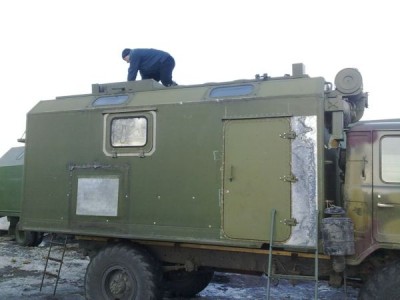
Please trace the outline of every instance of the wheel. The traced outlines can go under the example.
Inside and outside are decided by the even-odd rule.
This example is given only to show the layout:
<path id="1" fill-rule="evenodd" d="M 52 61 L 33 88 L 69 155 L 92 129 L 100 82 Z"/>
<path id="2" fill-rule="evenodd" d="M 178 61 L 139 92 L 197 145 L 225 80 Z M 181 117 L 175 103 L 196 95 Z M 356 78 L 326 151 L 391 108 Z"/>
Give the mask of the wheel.
<path id="1" fill-rule="evenodd" d="M 388 265 L 378 270 L 370 276 L 361 289 L 359 293 L 359 299 L 364 300 L 375 299 L 399 299 L 400 289 L 400 276 L 397 275 L 400 274 L 400 261 L 396 262 Z"/>
<path id="2" fill-rule="evenodd" d="M 19 221 L 19 218 L 17 217 L 7 217 L 8 221 L 9 221 L 9 225 L 8 234 L 11 235 L 15 235 L 16 227 Z"/>
<path id="3" fill-rule="evenodd" d="M 44 234 L 41 232 L 37 232 L 36 235 L 35 241 L 33 245 L 31 246 L 37 246 L 41 244 L 43 240 Z"/>
<path id="4" fill-rule="evenodd" d="M 19 223 L 18 223 L 15 230 L 15 235 L 16 241 L 19 245 L 24 246 L 36 246 L 36 242 L 38 239 L 38 235 L 36 232 L 28 231 L 24 231 L 19 229 Z"/>
<path id="5" fill-rule="evenodd" d="M 189 297 L 193 297 L 207 287 L 213 277 L 214 272 L 207 270 L 201 270 L 192 272 L 182 271 L 174 271 L 168 272 L 164 274 L 164 286 L 166 291 L 172 296 Z"/>
<path id="6" fill-rule="evenodd" d="M 85 277 L 85 284 L 86 298 L 95 300 L 102 299 L 134 299 L 138 300 L 149 299 L 161 299 L 161 272 L 158 261 L 142 249 L 133 246 L 122 244 L 108 246 L 108 247 L 99 251 L 93 258 L 88 265 Z"/>

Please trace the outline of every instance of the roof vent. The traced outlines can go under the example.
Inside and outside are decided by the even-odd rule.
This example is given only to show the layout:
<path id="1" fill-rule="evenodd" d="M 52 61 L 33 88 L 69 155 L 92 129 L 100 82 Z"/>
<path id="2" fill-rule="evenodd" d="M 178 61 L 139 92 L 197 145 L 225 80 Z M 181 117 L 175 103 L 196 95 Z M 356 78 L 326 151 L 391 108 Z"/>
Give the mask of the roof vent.
<path id="1" fill-rule="evenodd" d="M 305 75 L 305 65 L 302 63 L 294 63 L 296 64 L 292 64 L 292 76 L 295 77 L 301 77 Z"/>

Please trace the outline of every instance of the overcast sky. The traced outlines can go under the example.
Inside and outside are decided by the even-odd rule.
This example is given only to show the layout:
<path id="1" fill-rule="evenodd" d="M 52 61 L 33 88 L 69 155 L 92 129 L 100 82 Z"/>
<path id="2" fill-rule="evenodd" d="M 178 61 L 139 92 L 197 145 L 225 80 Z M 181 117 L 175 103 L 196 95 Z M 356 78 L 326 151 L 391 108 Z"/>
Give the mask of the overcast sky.
<path id="1" fill-rule="evenodd" d="M 122 48 L 157 48 L 170 52 L 177 61 L 173 79 L 181 85 L 252 78 L 258 73 L 267 73 L 271 76 L 280 76 L 291 71 L 291 64 L 301 62 L 306 65 L 306 72 L 313 77 L 321 76 L 332 83 L 337 72 L 344 67 L 358 68 L 364 78 L 364 90 L 369 92 L 369 108 L 363 119 L 395 118 L 399 116 L 398 105 L 400 98 L 397 92 L 400 48 L 398 39 L 400 23 L 396 1 L 386 0 L 375 1 L 371 0 L 279 0 L 203 0 L 199 1 L 181 0 L 124 1 L 120 0 L 105 1 L 61 0 L 14 0 L 0 2 L 0 28 L 1 32 L 0 61 L 1 96 L 2 112 L 0 120 L 0 156 L 11 147 L 20 145 L 15 141 L 24 133 L 26 113 L 39 101 L 53 99 L 57 96 L 90 93 L 92 83 L 120 82 L 126 80 L 128 66 L 121 58 Z"/>

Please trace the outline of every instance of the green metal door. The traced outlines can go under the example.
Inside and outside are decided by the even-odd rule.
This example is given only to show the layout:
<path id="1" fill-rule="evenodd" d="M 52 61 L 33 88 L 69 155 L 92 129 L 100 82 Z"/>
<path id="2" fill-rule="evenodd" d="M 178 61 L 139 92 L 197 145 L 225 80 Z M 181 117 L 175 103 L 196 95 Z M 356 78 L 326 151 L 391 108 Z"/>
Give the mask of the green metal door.
<path id="1" fill-rule="evenodd" d="M 225 141 L 224 173 L 223 208 L 223 227 L 225 233 L 228 238 L 265 241 L 269 239 L 270 231 L 271 210 L 276 209 L 275 241 L 284 241 L 290 236 L 290 226 L 285 224 L 290 219 L 291 203 L 291 170 L 290 166 L 291 158 L 291 145 L 290 134 L 290 118 L 265 118 L 260 119 L 227 120 L 224 127 Z"/>

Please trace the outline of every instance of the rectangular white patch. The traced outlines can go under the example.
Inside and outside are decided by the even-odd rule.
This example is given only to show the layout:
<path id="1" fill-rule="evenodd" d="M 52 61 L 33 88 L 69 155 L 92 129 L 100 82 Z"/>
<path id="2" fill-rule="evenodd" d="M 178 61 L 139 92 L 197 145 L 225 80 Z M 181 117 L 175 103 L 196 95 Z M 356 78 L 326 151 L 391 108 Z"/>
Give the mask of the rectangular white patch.
<path id="1" fill-rule="evenodd" d="M 101 177 L 79 177 L 78 180 L 76 214 L 79 215 L 106 216 L 118 216 L 118 205 L 119 183 L 119 176 L 103 176 Z"/>

